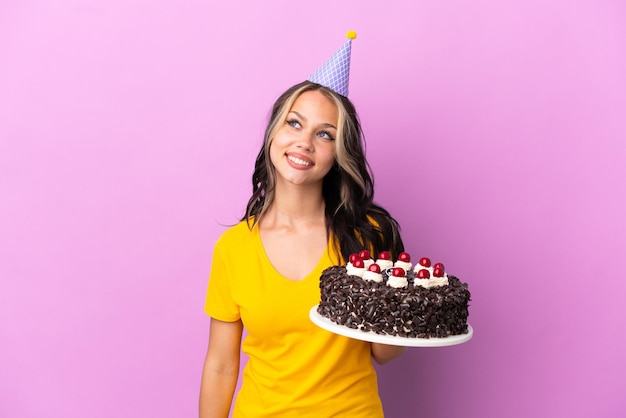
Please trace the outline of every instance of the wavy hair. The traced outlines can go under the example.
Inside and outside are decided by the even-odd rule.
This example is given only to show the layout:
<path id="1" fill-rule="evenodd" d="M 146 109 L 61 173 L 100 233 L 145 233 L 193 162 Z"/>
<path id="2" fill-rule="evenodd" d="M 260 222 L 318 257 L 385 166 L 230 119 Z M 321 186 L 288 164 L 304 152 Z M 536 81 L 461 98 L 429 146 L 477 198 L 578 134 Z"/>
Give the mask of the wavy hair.
<path id="1" fill-rule="evenodd" d="M 381 251 L 390 251 L 394 257 L 404 250 L 398 223 L 387 210 L 373 202 L 374 185 L 370 167 L 365 157 L 363 135 L 359 119 L 354 106 L 348 99 L 319 84 L 306 81 L 290 87 L 277 99 L 272 108 L 268 125 L 265 131 L 263 145 L 256 159 L 252 180 L 253 192 L 248 202 L 245 215 L 241 220 L 247 220 L 251 229 L 261 218 L 273 201 L 276 178 L 275 170 L 270 160 L 269 149 L 276 132 L 285 122 L 288 113 L 296 99 L 305 91 L 319 91 L 332 101 L 338 109 L 338 125 L 335 143 L 335 163 L 323 181 L 322 193 L 325 201 L 325 216 L 327 232 L 333 236 L 335 249 L 345 263 L 351 253 L 357 253 L 364 248 L 370 250 L 374 256 Z"/>

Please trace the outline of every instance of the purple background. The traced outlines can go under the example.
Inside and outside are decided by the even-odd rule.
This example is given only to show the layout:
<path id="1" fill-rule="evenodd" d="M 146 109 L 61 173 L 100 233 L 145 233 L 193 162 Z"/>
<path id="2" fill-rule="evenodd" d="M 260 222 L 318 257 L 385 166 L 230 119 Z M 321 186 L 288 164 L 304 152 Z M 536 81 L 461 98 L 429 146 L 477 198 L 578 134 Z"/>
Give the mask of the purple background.
<path id="1" fill-rule="evenodd" d="M 136 0 L 3 0 L 0 11 L 0 417 L 195 417 L 199 383 L 210 321 L 202 311 L 213 243 L 219 234 L 242 215 L 250 190 L 250 175 L 270 105 L 281 91 L 306 77 L 343 43 L 346 30 L 355 29 L 350 92 L 362 119 L 377 187 L 377 200 L 399 218 L 409 252 L 439 260 L 468 283 L 474 295 L 469 317 L 476 334 L 468 344 L 440 349 L 412 349 L 402 358 L 380 369 L 381 392 L 388 417 L 622 417 L 625 413 L 624 308 L 625 280 L 620 277 L 626 246 L 626 142 L 626 4 L 622 1 L 518 0 L 243 2 Z"/>

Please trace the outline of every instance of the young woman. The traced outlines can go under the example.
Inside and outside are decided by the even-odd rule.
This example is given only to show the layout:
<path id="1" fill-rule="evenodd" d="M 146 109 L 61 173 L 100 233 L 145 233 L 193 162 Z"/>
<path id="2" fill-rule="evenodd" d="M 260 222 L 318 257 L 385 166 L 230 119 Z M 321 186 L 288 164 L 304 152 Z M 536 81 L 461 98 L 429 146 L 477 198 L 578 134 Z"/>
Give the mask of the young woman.
<path id="1" fill-rule="evenodd" d="M 406 348 L 359 341 L 333 334 L 314 325 L 308 318 L 308 311 L 319 302 L 319 276 L 326 267 L 346 262 L 350 254 L 365 248 L 376 254 L 381 251 L 389 251 L 396 256 L 403 248 L 398 225 L 387 211 L 373 202 L 373 183 L 364 154 L 361 128 L 354 106 L 347 98 L 326 87 L 307 81 L 289 88 L 275 103 L 253 174 L 253 190 L 243 221 L 225 232 L 215 244 L 205 310 L 211 318 L 209 345 L 203 371 L 200 400 L 200 417 L 227 417 L 238 379 L 241 348 L 249 357 L 233 412 L 233 417 L 383 417 L 373 360 L 382 365 L 402 354 Z M 241 346 L 243 328 L 248 333 Z"/>

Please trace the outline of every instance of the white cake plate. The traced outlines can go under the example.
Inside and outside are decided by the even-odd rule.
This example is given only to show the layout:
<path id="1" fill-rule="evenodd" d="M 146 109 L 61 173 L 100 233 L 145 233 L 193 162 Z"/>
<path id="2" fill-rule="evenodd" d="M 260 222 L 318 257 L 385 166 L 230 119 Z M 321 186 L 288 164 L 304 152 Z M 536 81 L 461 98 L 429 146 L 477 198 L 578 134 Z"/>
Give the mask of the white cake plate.
<path id="1" fill-rule="evenodd" d="M 417 347 L 439 347 L 456 345 L 464 343 L 470 340 L 473 335 L 473 328 L 468 324 L 468 334 L 455 335 L 443 338 L 415 338 L 385 335 L 378 334 L 370 331 L 362 331 L 359 329 L 353 329 L 336 323 L 327 318 L 320 315 L 317 311 L 318 305 L 314 305 L 309 312 L 309 316 L 312 322 L 321 328 L 336 334 L 351 338 L 365 341 L 398 346 Z"/>

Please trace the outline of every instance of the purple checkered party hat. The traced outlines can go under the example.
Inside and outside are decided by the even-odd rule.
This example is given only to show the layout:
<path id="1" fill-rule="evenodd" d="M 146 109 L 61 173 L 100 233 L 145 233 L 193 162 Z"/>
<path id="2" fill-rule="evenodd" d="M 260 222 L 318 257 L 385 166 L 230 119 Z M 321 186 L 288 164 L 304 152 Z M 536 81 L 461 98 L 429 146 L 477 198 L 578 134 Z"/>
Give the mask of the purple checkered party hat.
<path id="1" fill-rule="evenodd" d="M 347 34 L 347 41 L 320 67 L 308 78 L 308 81 L 316 83 L 328 88 L 341 95 L 347 97 L 348 95 L 351 49 L 351 41 L 356 38 L 356 33 L 350 30 Z"/>

